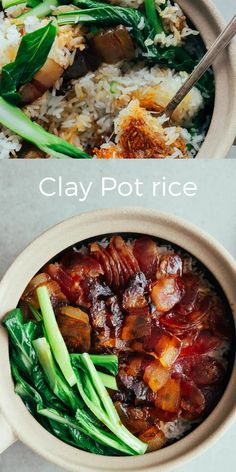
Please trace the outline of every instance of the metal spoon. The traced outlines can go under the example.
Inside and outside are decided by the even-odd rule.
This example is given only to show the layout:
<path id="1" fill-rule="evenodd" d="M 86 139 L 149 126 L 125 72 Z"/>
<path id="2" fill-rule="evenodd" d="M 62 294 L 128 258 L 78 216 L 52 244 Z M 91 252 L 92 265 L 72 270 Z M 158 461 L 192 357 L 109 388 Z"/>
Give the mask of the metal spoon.
<path id="1" fill-rule="evenodd" d="M 227 46 L 233 38 L 236 33 L 236 14 L 227 26 L 219 36 L 207 52 L 182 86 L 168 104 L 165 109 L 160 112 L 152 112 L 153 115 L 158 116 L 166 115 L 169 119 L 173 113 L 178 106 L 196 83 L 208 69 L 213 63 L 216 58 Z"/>

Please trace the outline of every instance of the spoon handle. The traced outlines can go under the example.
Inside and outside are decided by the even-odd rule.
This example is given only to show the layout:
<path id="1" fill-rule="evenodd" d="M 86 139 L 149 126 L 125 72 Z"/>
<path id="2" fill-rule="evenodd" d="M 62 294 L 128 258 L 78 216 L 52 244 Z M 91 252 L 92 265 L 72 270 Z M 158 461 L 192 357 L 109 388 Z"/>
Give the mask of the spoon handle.
<path id="1" fill-rule="evenodd" d="M 174 111 L 195 84 L 202 76 L 208 69 L 212 64 L 218 55 L 223 51 L 233 38 L 236 33 L 236 14 L 224 30 L 219 36 L 199 63 L 190 75 L 189 77 L 169 103 L 164 111 L 164 112 L 169 118 Z"/>

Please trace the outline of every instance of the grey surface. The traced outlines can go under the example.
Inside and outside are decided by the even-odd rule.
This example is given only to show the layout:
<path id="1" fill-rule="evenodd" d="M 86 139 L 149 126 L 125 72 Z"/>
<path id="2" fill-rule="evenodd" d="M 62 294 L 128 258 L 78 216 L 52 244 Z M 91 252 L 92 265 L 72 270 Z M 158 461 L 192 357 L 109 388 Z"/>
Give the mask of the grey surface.
<path id="1" fill-rule="evenodd" d="M 181 216 L 196 224 L 213 235 L 236 257 L 236 188 L 235 184 L 236 166 L 235 159 L 217 162 L 205 161 L 200 162 L 194 161 L 183 162 L 171 161 L 160 161 L 157 166 L 155 161 L 146 162 L 136 161 L 135 174 L 132 161 L 109 162 L 105 163 L 93 162 L 79 163 L 71 160 L 69 167 L 68 162 L 57 162 L 56 171 L 54 161 L 36 162 L 3 162 L 0 171 L 1 204 L 0 211 L 1 230 L 0 237 L 1 274 L 25 246 L 43 231 L 57 222 L 81 212 L 98 208 L 125 206 L 140 206 L 157 209 Z M 180 469 L 183 472 L 205 470 L 209 472 L 228 472 L 235 469 L 236 461 L 234 451 L 234 446 L 236 439 L 236 424 L 217 444 L 206 453 Z M 46 462 L 20 443 L 17 443 L 0 456 L 0 472 L 60 472 L 59 468 Z M 57 177 L 63 175 L 64 181 L 81 181 L 85 183 L 89 180 L 94 181 L 94 189 L 86 203 L 80 203 L 76 197 L 57 197 L 47 198 L 40 195 L 38 188 L 40 180 L 46 176 Z M 106 199 L 101 197 L 100 186 L 102 176 L 116 177 L 119 182 L 126 180 L 132 181 L 137 178 L 144 182 L 144 198 L 133 197 L 124 198 L 114 195 Z M 151 195 L 151 182 L 160 180 L 165 175 L 167 182 L 178 180 L 183 183 L 189 181 L 193 181 L 197 184 L 198 190 L 196 197 L 162 197 L 154 199 Z"/>
<path id="2" fill-rule="evenodd" d="M 236 7 L 235 0 L 213 0 L 213 2 L 221 12 L 225 18 L 226 20 L 230 20 L 231 18 L 235 13 Z"/>
<path id="3" fill-rule="evenodd" d="M 213 0 L 213 2 L 221 12 L 225 19 L 228 21 L 235 15 L 236 11 L 236 0 Z M 227 157 L 231 159 L 236 159 L 236 146 L 233 146 L 229 152 L 228 156 Z"/>

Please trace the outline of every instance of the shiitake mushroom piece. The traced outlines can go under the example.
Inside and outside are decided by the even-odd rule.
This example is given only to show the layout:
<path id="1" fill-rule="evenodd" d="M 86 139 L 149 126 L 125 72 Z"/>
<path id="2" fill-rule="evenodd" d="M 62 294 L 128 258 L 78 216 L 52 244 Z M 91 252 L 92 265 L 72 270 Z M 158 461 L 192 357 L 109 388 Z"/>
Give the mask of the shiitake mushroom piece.
<path id="1" fill-rule="evenodd" d="M 64 74 L 64 81 L 74 80 L 84 76 L 90 71 L 95 71 L 99 66 L 101 62 L 101 59 L 98 53 L 92 47 L 88 45 L 83 51 L 77 49 L 74 60 L 73 64 L 67 68 Z"/>
<path id="2" fill-rule="evenodd" d="M 114 64 L 122 60 L 132 60 L 135 56 L 135 50 L 134 46 L 133 41 L 127 29 L 124 26 L 120 25 L 119 26 L 112 28 L 107 29 L 97 33 L 91 38 L 90 42 L 99 56 L 100 56 L 103 62 L 110 64 Z"/>

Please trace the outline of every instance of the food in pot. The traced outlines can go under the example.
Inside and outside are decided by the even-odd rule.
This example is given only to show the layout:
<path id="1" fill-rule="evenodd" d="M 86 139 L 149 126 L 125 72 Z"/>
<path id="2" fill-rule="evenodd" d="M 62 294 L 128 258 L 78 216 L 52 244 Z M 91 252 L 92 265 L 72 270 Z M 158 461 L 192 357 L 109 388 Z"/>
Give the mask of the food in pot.
<path id="1" fill-rule="evenodd" d="M 45 428 L 60 439 L 74 446 L 96 454 L 115 455 L 134 455 L 158 450 L 171 444 L 191 431 L 209 415 L 224 392 L 230 373 L 233 350 L 234 330 L 231 312 L 227 302 L 212 275 L 191 255 L 168 243 L 146 236 L 124 236 L 118 234 L 97 240 L 91 240 L 67 250 L 51 261 L 31 280 L 23 293 L 18 307 L 7 315 L 3 322 L 9 333 L 11 366 L 16 390 L 30 411 Z"/>
<path id="2" fill-rule="evenodd" d="M 3 0 L 0 15 L 0 158 L 35 158 L 35 153 L 24 152 L 27 141 L 38 150 L 38 158 L 52 157 L 57 158 L 96 158 L 100 159 L 121 158 L 176 158 L 180 159 L 194 157 L 199 150 L 209 126 L 214 100 L 214 83 L 212 71 L 208 71 L 177 108 L 169 122 L 165 115 L 158 117 L 156 113 L 163 110 L 204 54 L 205 49 L 199 34 L 190 23 L 179 6 L 170 0 L 118 0 L 114 1 L 74 0 L 70 5 L 56 0 L 39 1 L 33 5 L 19 4 L 19 0 Z"/>

